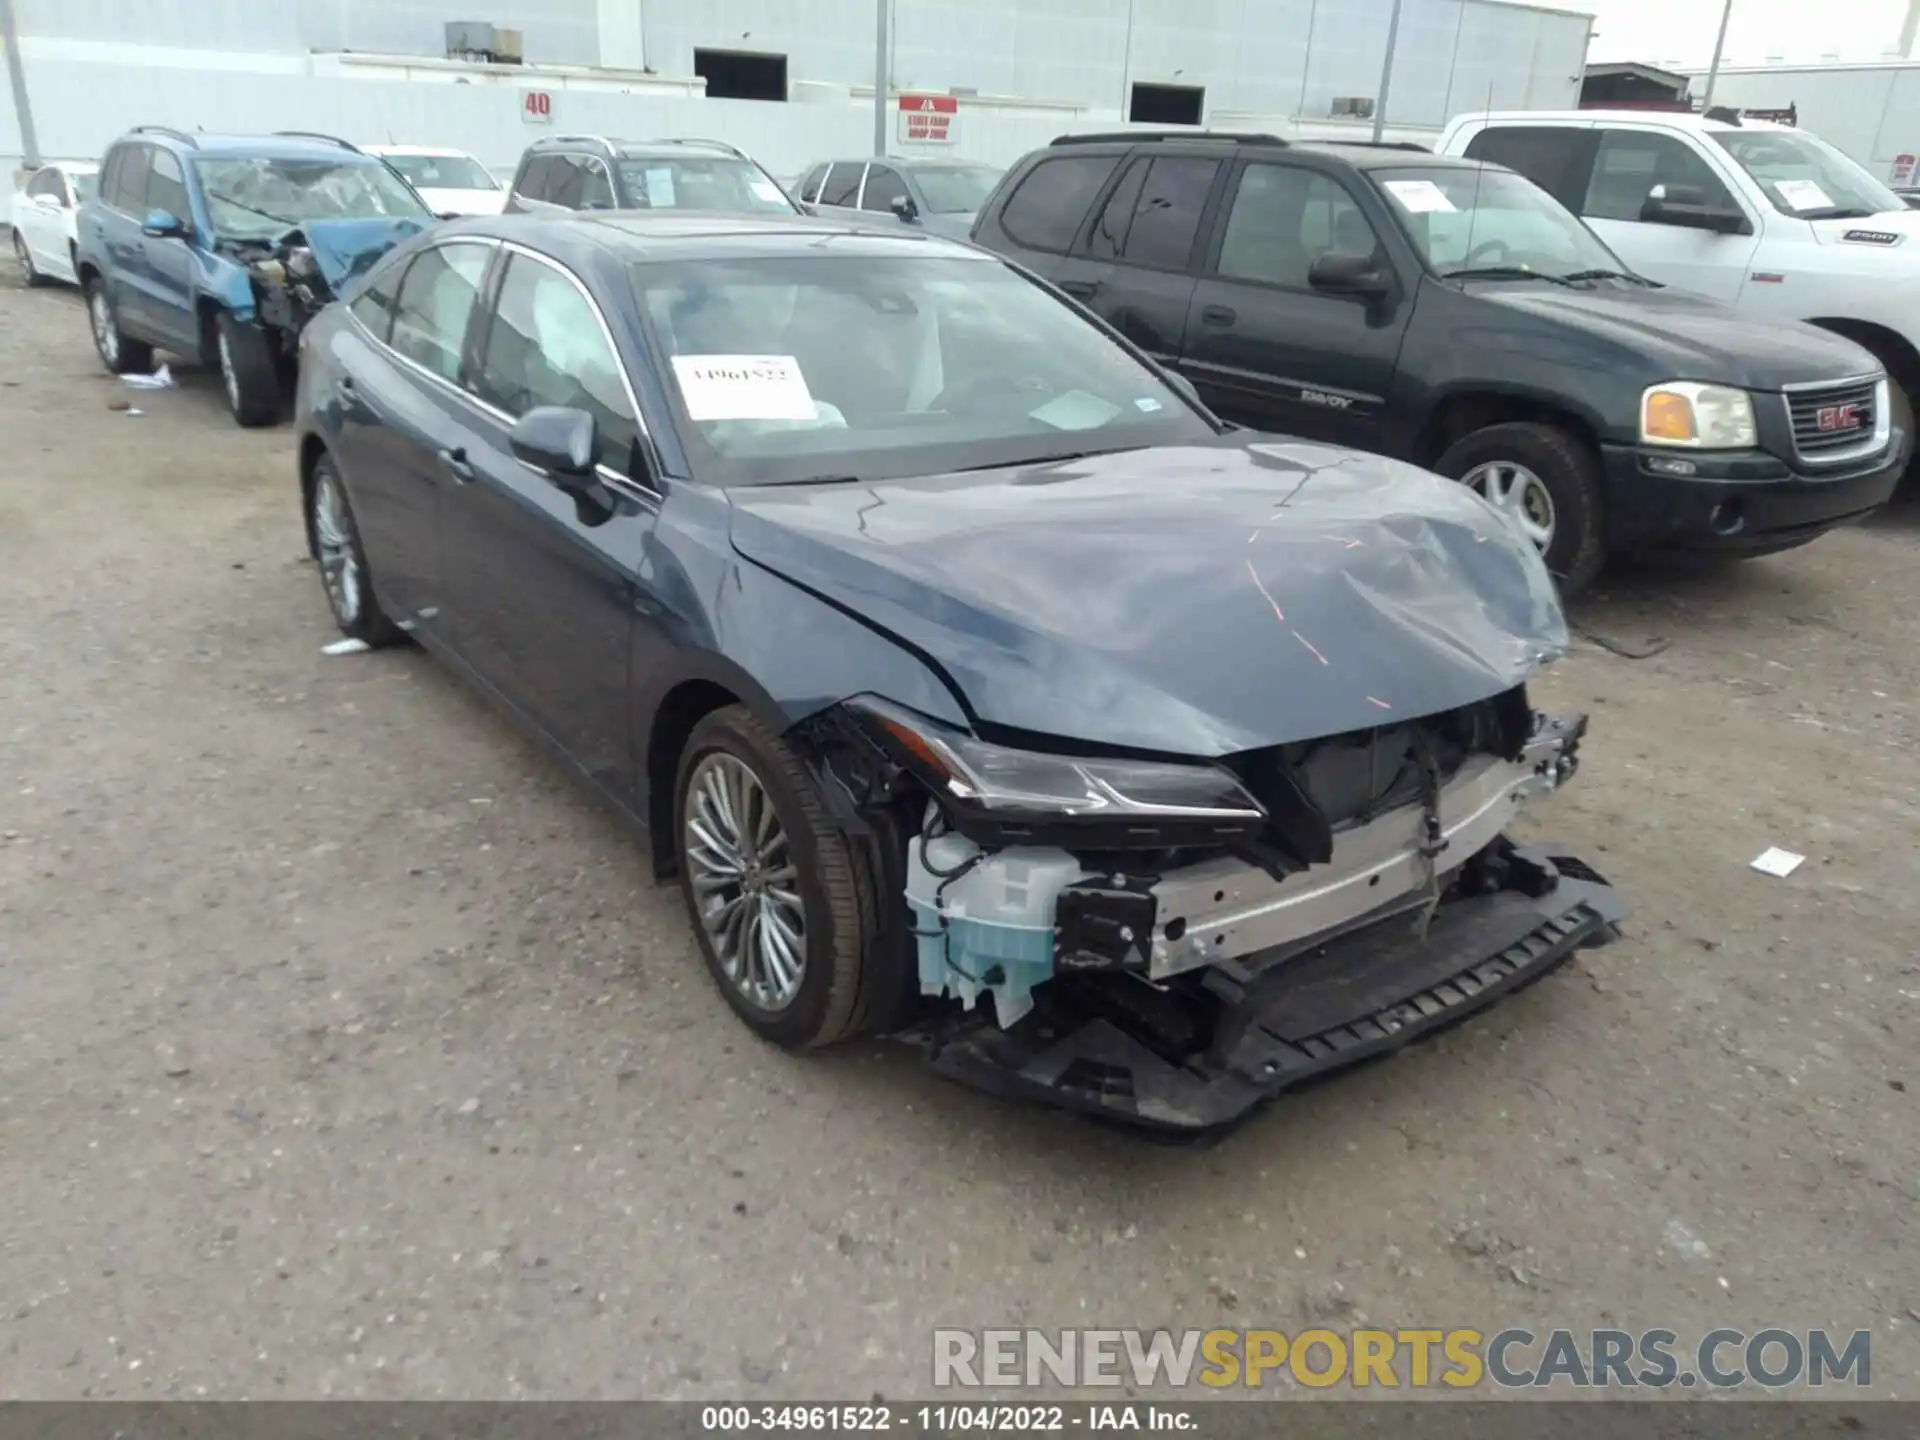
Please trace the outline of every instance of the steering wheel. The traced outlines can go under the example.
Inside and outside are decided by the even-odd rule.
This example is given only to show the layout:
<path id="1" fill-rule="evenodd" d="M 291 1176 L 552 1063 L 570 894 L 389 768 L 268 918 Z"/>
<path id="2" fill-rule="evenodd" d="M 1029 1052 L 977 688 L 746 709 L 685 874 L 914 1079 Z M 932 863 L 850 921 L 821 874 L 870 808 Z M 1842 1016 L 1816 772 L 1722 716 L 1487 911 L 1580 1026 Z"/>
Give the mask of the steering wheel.
<path id="1" fill-rule="evenodd" d="M 1492 258 L 1492 252 L 1498 251 L 1501 262 L 1509 261 L 1512 254 L 1511 247 L 1503 240 L 1497 238 L 1486 241 L 1470 250 L 1465 256 L 1463 263 L 1467 265 L 1475 265 L 1484 258 Z"/>

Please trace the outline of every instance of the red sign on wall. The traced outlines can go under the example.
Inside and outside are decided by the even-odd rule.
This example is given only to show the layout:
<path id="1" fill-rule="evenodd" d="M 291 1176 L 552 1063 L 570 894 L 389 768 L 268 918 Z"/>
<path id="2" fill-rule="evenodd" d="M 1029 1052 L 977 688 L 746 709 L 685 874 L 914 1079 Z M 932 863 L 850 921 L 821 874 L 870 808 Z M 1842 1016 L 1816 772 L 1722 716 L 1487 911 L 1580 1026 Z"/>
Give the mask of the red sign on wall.
<path id="1" fill-rule="evenodd" d="M 1914 178 L 1916 171 L 1916 158 L 1913 154 L 1903 153 L 1896 157 L 1891 172 L 1891 184 L 1898 186 L 1908 186 L 1915 183 Z"/>
<path id="2" fill-rule="evenodd" d="M 531 90 L 524 93 L 523 102 L 523 118 L 527 123 L 540 124 L 552 123 L 553 97 L 549 92 Z"/>
<path id="3" fill-rule="evenodd" d="M 903 143 L 944 144 L 953 143 L 959 99 L 950 95 L 926 95 L 903 94 L 898 99 L 899 121 L 899 138 Z"/>

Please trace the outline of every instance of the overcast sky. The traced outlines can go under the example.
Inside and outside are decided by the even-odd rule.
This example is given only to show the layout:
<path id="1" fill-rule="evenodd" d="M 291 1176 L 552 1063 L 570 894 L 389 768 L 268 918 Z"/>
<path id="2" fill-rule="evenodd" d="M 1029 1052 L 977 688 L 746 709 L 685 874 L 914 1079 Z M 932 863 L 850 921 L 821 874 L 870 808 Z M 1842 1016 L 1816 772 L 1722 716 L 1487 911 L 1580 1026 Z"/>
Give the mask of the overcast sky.
<path id="1" fill-rule="evenodd" d="M 1760 64 L 1775 56 L 1791 61 L 1817 61 L 1834 53 L 1844 60 L 1869 60 L 1894 47 L 1908 6 L 1904 0 L 1735 0 L 1722 63 Z M 1595 36 L 1588 58 L 1593 61 L 1639 61 L 1658 65 L 1668 62 L 1704 68 L 1710 61 L 1724 0 L 1550 0 L 1555 6 L 1595 14 Z"/>

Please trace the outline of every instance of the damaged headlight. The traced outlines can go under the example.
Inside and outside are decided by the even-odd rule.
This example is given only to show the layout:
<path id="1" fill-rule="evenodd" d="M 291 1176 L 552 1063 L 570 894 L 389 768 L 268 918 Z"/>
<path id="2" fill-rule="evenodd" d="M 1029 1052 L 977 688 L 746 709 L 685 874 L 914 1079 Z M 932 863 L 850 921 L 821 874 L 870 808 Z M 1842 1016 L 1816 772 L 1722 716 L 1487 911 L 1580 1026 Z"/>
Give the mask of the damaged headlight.
<path id="1" fill-rule="evenodd" d="M 875 738 L 956 814 L 957 829 L 979 829 L 964 822 L 969 813 L 1004 835 L 1030 839 L 1051 827 L 1107 829 L 1107 838 L 1085 836 L 1085 844 L 1195 843 L 1207 839 L 1223 841 L 1256 832 L 1266 824 L 1266 811 L 1233 774 L 1216 765 L 1066 755 L 1017 749 L 988 742 L 884 702 L 865 697 L 850 703 Z"/>
<path id="2" fill-rule="evenodd" d="M 1730 387 L 1692 382 L 1672 382 L 1647 388 L 1641 403 L 1640 438 L 1643 443 L 1706 449 L 1748 449 L 1756 445 L 1756 431 L 1752 399 L 1746 391 Z"/>

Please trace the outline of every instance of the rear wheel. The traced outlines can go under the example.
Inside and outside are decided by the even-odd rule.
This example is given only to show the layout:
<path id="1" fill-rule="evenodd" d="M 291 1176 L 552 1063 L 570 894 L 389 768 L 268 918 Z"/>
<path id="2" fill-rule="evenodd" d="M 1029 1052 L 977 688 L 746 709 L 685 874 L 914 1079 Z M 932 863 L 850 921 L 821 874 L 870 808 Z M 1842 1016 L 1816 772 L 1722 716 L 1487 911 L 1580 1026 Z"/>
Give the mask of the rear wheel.
<path id="1" fill-rule="evenodd" d="M 276 424 L 281 414 L 282 394 L 279 372 L 268 336 L 259 326 L 240 321 L 224 310 L 218 317 L 216 332 L 216 356 L 228 405 L 236 421 L 245 428 Z"/>
<path id="2" fill-rule="evenodd" d="M 1507 422 L 1476 430 L 1451 445 L 1434 465 L 1437 472 L 1466 484 L 1503 512 L 1540 552 L 1564 599 L 1575 597 L 1593 581 L 1605 562 L 1603 490 L 1598 459 L 1584 440 L 1552 425 L 1530 422 Z"/>
<path id="3" fill-rule="evenodd" d="M 678 763 L 675 811 L 681 887 L 699 947 L 715 982 L 737 1015 L 762 1037 L 790 1048 L 820 1047 L 888 1023 L 902 985 L 898 956 L 890 961 L 880 946 L 876 886 L 860 855 L 831 822 L 816 784 L 791 748 L 742 706 L 728 706 L 697 723 Z"/>
<path id="4" fill-rule="evenodd" d="M 153 365 L 153 351 L 151 345 L 125 337 L 121 330 L 116 311 L 102 279 L 95 275 L 84 284 L 90 324 L 97 351 L 106 369 L 112 374 L 149 373 Z"/>
<path id="5" fill-rule="evenodd" d="M 385 615 L 373 591 L 370 572 L 347 493 L 331 458 L 323 454 L 315 463 L 309 493 L 308 525 L 313 555 L 319 567 L 329 606 L 342 634 L 377 648 L 398 642 L 404 635 Z"/>

